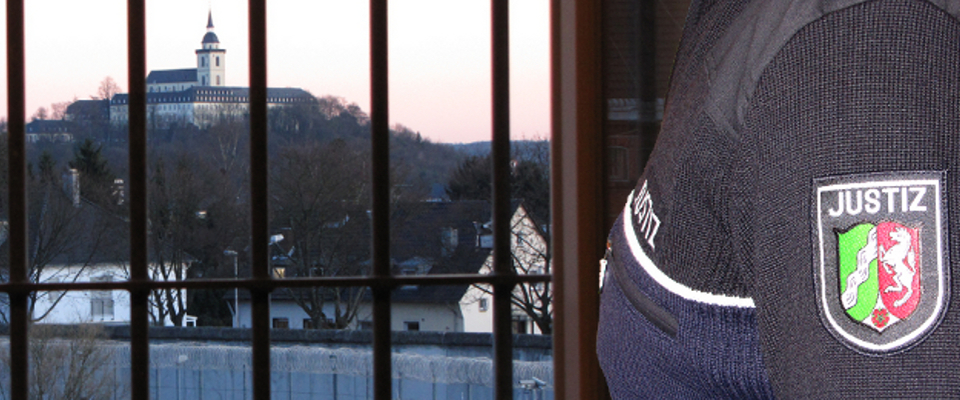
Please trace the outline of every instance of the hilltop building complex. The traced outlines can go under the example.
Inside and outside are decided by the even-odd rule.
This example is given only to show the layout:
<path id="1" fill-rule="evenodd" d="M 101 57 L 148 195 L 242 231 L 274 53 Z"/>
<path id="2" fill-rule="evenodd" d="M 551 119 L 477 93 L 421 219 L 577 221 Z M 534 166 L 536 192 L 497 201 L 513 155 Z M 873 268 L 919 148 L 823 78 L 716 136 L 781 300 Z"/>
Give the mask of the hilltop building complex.
<path id="1" fill-rule="evenodd" d="M 208 16 L 207 31 L 202 40 L 200 49 L 196 49 L 197 61 L 197 68 L 161 70 L 151 71 L 147 77 L 147 121 L 151 126 L 162 127 L 179 124 L 192 124 L 203 128 L 224 120 L 241 118 L 248 113 L 249 101 L 249 87 L 232 87 L 226 85 L 226 50 L 220 48 L 220 41 L 215 33 L 211 12 Z M 317 101 L 311 94 L 299 88 L 267 88 L 268 107 L 312 102 Z M 110 99 L 109 114 L 111 123 L 116 126 L 127 124 L 129 117 L 128 94 L 117 94 Z"/>

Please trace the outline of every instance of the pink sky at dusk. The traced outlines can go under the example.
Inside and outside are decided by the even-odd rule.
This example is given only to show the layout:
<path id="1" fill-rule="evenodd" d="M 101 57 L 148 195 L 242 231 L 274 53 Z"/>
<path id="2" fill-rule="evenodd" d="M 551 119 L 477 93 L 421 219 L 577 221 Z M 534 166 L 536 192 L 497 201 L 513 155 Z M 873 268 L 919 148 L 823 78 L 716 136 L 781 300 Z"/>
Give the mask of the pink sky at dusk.
<path id="1" fill-rule="evenodd" d="M 394 0 L 390 2 L 390 85 L 391 124 L 399 123 L 436 142 L 470 142 L 490 139 L 490 1 L 436 0 Z M 121 0 L 26 0 L 26 81 L 28 117 L 39 107 L 48 107 L 52 103 L 91 98 L 104 78 L 111 75 L 126 92 L 127 84 L 126 61 L 125 2 Z M 268 80 L 271 87 L 302 87 L 317 96 L 330 95 L 342 97 L 369 112 L 369 82 L 368 5 L 366 1 L 321 0 L 317 1 L 273 0 L 268 2 Z M 208 9 L 212 8 L 216 34 L 227 53 L 226 77 L 228 86 L 248 86 L 247 15 L 246 1 L 147 0 L 147 56 L 149 69 L 168 69 L 196 67 L 195 54 L 205 30 Z M 512 135 L 516 138 L 549 137 L 549 5 L 547 0 L 516 0 L 511 2 L 511 109 Z M 5 78 L 0 84 L 0 115 L 6 115 Z M 5 47 L 0 55 L 0 67 L 5 75 Z"/>

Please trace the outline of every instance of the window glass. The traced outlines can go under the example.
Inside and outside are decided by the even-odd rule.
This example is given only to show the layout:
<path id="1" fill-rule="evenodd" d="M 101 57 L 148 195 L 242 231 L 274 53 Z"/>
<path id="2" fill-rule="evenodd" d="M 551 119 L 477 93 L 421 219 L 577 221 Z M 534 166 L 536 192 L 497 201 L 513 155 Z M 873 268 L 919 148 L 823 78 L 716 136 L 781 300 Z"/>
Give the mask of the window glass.
<path id="1" fill-rule="evenodd" d="M 618 181 L 628 181 L 631 176 L 630 167 L 631 161 L 629 155 L 629 149 L 621 146 L 610 146 L 607 150 L 608 175 L 611 182 Z"/>
<path id="2" fill-rule="evenodd" d="M 147 100 L 148 272 L 154 282 L 250 277 L 249 93 L 247 83 L 246 2 L 220 0 L 205 5 L 181 1 L 147 3 Z M 309 5 L 271 1 L 269 118 L 270 146 L 270 264 L 273 280 L 370 274 L 370 157 L 368 10 L 362 3 Z M 489 9 L 486 5 L 402 2 L 391 8 L 391 210 L 393 274 L 412 276 L 488 272 L 491 246 L 490 176 L 472 180 L 474 196 L 451 198 L 449 189 L 454 172 L 471 161 L 489 166 L 490 104 Z M 42 0 L 27 0 L 27 100 L 34 122 L 29 148 L 31 233 L 42 234 L 58 222 L 70 251 L 31 247 L 33 276 L 46 283 L 122 282 L 130 278 L 127 131 L 130 115 L 125 53 L 104 52 L 109 68 L 94 60 L 49 73 L 47 56 L 69 57 L 68 49 L 43 47 L 71 45 L 92 55 L 94 48 L 126 49 L 125 3 L 107 5 L 109 20 L 93 29 L 59 21 L 83 12 L 50 18 Z M 216 340 L 193 326 L 211 326 L 233 338 L 251 325 L 249 292 L 237 289 L 162 289 L 151 290 L 148 302 L 151 326 L 176 327 L 183 340 L 159 339 L 151 342 L 151 396 L 245 397 L 250 383 L 249 346 Z M 548 141 L 548 3 L 544 0 L 514 8 L 512 137 L 512 244 L 541 252 L 532 262 L 517 254 L 519 273 L 549 273 L 547 189 Z M 307 329 L 325 335 L 372 328 L 371 302 L 368 288 L 298 287 L 273 291 L 270 326 L 279 330 Z M 407 284 L 397 289 L 391 330 L 408 330 L 414 341 L 431 331 L 464 333 L 464 295 L 478 287 Z M 64 323 L 130 324 L 130 295 L 126 290 L 75 290 L 31 293 L 31 317 L 42 326 L 70 316 L 80 319 Z M 330 391 L 358 395 L 369 391 L 369 369 L 345 373 L 347 359 L 360 364 L 370 356 L 367 343 L 337 343 L 360 354 L 334 349 L 321 355 L 325 366 L 286 375 L 287 385 L 330 377 Z M 420 393 L 426 383 L 453 385 L 461 394 L 490 393 L 490 381 L 418 376 L 419 367 L 406 369 L 394 390 L 399 394 Z M 96 89 L 97 100 L 48 99 L 48 89 L 61 96 L 84 92 L 66 85 L 82 81 Z M 83 397 L 124 398 L 124 379 L 95 377 L 115 390 Z M 233 53 L 229 84 L 223 74 L 210 74 L 209 56 L 220 69 L 223 50 Z M 98 347 L 109 348 L 123 334 L 110 329 L 94 335 Z M 488 344 L 469 353 L 488 374 L 491 363 Z M 208 93 L 195 88 L 212 84 L 232 88 Z M 129 373 L 129 363 L 113 367 L 115 378 Z M 293 347 L 302 344 L 291 336 L 277 340 Z M 422 357 L 431 351 L 419 348 L 405 353 Z M 489 339 L 489 329 L 474 334 Z M 531 328 L 516 331 L 544 334 Z"/>
<path id="3" fill-rule="evenodd" d="M 493 271 L 492 164 L 491 148 L 492 126 L 490 3 L 392 2 L 390 12 L 391 188 L 391 254 L 393 274 L 408 276 L 435 276 L 449 274 L 487 274 Z M 510 23 L 510 152 L 507 162 L 510 169 L 509 241 L 514 269 L 520 275 L 551 272 L 549 192 L 549 1 L 511 2 Z M 492 295 L 489 285 L 438 286 L 404 285 L 393 292 L 391 329 L 402 338 L 426 338 L 438 331 L 461 340 L 490 340 L 493 329 Z M 447 398 L 483 398 L 492 394 L 492 383 L 451 378 L 443 370 L 477 365 L 477 373 L 492 373 L 492 345 L 465 347 L 448 343 L 440 347 L 445 357 L 436 357 L 421 346 L 404 346 L 401 338 L 395 351 L 423 365 L 400 373 L 403 378 L 395 381 L 394 396 L 429 399 L 436 389 L 445 391 Z M 552 287 L 521 283 L 512 293 L 511 317 L 528 323 L 523 332 L 546 344 L 552 343 Z M 537 349 L 537 368 L 552 372 L 552 357 Z M 537 394 L 552 396 L 552 388 Z M 427 367 L 429 361 L 445 367 Z M 520 388 L 513 395 L 523 399 Z M 537 373 L 540 380 L 548 375 Z"/>
<path id="4" fill-rule="evenodd" d="M 674 57 L 678 47 L 689 0 L 665 1 L 603 0 L 603 42 L 602 58 L 604 74 L 604 94 L 606 113 L 603 129 L 607 145 L 606 163 L 608 200 L 607 223 L 611 224 L 621 211 L 628 195 L 638 180 L 653 148 L 662 118 L 664 103 Z"/>
<path id="5" fill-rule="evenodd" d="M 126 127 L 110 119 L 110 107 L 121 107 L 126 77 L 124 1 L 103 1 L 103 23 L 93 26 L 75 17 L 86 9 L 78 4 L 65 4 L 53 12 L 46 1 L 29 0 L 24 2 L 26 91 L 27 123 L 27 209 L 28 277 L 32 283 L 90 283 L 124 281 L 129 277 L 126 221 L 128 214 L 125 192 L 127 176 Z M 68 352 L 71 346 L 101 349 L 108 335 L 93 328 L 59 332 L 49 326 L 96 323 L 129 324 L 129 297 L 127 292 L 106 290 L 78 291 L 32 291 L 28 296 L 28 317 L 35 328 L 31 331 L 31 351 L 63 338 L 65 347 L 55 349 L 49 359 L 59 360 L 58 352 Z M 1 208 L 7 210 L 7 144 L 5 135 L 1 145 L 3 154 Z M 6 281 L 9 270 L 9 246 L 3 246 L 0 255 L 0 280 Z M 4 294 L 0 299 L 0 324 L 9 325 L 8 297 Z M 0 244 L 8 241 L 7 218 L 4 214 L 1 229 Z M 52 390 L 61 390 L 66 383 L 49 377 Z M 117 48 L 112 53 L 101 54 L 101 46 Z M 112 350 L 101 355 L 114 363 Z M 66 371 L 50 362 L 50 371 Z M 35 389 L 42 390 L 40 382 L 31 382 Z M 8 113 L 5 97 L 1 113 Z M 87 61 L 62 63 L 63 59 Z M 92 394 L 101 393 L 98 389 L 90 388 Z M 6 132 L 6 116 L 1 123 Z"/>
<path id="6" fill-rule="evenodd" d="M 210 73 L 212 50 L 228 52 L 236 64 L 221 64 L 221 72 L 228 69 L 236 87 L 247 87 L 247 6 L 245 1 L 221 0 L 205 3 L 151 0 L 146 2 L 147 86 L 159 86 L 154 96 L 148 95 L 147 145 L 148 257 L 151 280 L 166 282 L 195 280 L 245 278 L 250 276 L 250 248 L 249 121 L 244 91 L 214 97 L 197 87 L 224 83 L 222 75 Z M 150 394 L 155 398 L 246 398 L 252 395 L 252 364 L 249 339 L 239 340 L 251 326 L 249 291 L 230 288 L 217 289 L 157 289 L 150 292 L 151 325 L 178 327 L 177 339 L 151 340 Z M 201 43 L 212 33 L 219 43 Z M 278 321 L 267 321 L 273 326 L 282 326 Z"/>
<path id="7" fill-rule="evenodd" d="M 368 5 L 363 2 L 329 2 L 311 3 L 281 1 L 270 3 L 268 17 L 268 128 L 271 264 L 275 271 L 283 270 L 283 279 L 361 276 L 371 272 L 370 224 L 371 174 L 369 103 L 369 25 Z M 276 294 L 299 299 L 290 306 L 300 309 L 304 316 L 316 316 L 326 306 L 324 318 L 312 318 L 313 329 L 355 329 L 358 290 L 353 288 L 312 288 L 282 289 Z"/>

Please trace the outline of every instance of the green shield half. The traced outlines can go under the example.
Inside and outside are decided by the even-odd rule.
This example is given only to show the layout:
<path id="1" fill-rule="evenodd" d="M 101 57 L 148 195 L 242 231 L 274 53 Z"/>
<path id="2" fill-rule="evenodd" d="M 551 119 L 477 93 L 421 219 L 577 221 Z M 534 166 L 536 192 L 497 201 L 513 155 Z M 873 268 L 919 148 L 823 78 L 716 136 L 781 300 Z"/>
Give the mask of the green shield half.
<path id="1" fill-rule="evenodd" d="M 875 225 L 867 223 L 863 223 L 855 226 L 845 232 L 837 232 L 838 243 L 839 291 L 842 295 L 848 288 L 848 278 L 858 269 L 858 254 L 868 243 L 868 235 Z M 878 297 L 879 286 L 877 261 L 875 257 L 869 263 L 869 276 L 864 282 L 860 283 L 857 292 L 856 304 L 846 310 L 848 315 L 857 321 L 862 321 L 869 317 L 875 308 Z"/>

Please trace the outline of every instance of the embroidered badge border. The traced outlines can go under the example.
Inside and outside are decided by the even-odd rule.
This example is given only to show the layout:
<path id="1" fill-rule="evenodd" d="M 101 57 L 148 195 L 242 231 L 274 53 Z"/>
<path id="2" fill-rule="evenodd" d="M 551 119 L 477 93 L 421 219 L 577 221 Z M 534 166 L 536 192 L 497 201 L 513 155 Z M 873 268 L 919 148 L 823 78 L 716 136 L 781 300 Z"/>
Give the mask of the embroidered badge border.
<path id="1" fill-rule="evenodd" d="M 812 209 L 815 287 L 818 307 L 823 324 L 837 339 L 852 349 L 869 354 L 890 354 L 904 350 L 918 343 L 938 326 L 945 312 L 949 296 L 949 267 L 945 240 L 947 236 L 945 182 L 946 173 L 938 170 L 849 175 L 814 179 Z M 859 301 L 866 309 L 850 311 Z M 841 266 L 841 256 L 848 260 Z M 858 290 L 862 301 L 856 299 Z"/>

